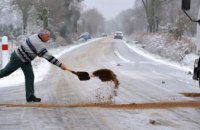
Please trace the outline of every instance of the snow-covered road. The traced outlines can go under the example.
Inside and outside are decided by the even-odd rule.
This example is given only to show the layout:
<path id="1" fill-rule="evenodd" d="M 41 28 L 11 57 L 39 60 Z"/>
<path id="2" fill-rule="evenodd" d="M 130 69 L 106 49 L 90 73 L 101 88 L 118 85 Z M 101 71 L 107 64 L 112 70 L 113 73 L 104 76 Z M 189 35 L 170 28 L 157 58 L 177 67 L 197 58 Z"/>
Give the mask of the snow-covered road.
<path id="1" fill-rule="evenodd" d="M 60 57 L 60 60 L 64 62 L 69 67 L 75 70 L 79 70 L 91 72 L 100 68 L 107 68 L 113 70 L 116 74 L 121 84 L 119 85 L 118 96 L 112 99 L 112 103 L 115 107 L 104 108 L 98 107 L 97 103 L 101 103 L 108 100 L 99 100 L 96 98 L 98 94 L 103 95 L 103 99 L 112 92 L 112 84 L 100 82 L 99 79 L 91 78 L 91 80 L 83 82 L 79 81 L 76 76 L 68 72 L 64 72 L 56 67 L 52 65 L 44 79 L 36 84 L 36 95 L 42 98 L 42 103 L 36 104 L 26 104 L 24 96 L 24 89 L 23 85 L 11 87 L 1 88 L 0 91 L 1 104 L 0 111 L 0 129 L 64 129 L 78 129 L 82 130 L 84 129 L 123 130 L 158 130 L 162 129 L 167 130 L 200 130 L 200 108 L 199 97 L 193 98 L 184 96 L 180 93 L 197 93 L 200 91 L 197 83 L 192 80 L 191 75 L 187 75 L 184 70 L 170 65 L 170 66 L 145 57 L 138 52 L 134 51 L 121 40 L 114 40 L 111 38 L 106 38 L 104 39 L 99 39 L 90 44 L 74 49 Z M 117 107 L 121 104 L 129 104 L 134 108 L 134 104 L 139 105 L 146 105 L 146 107 L 136 109 L 128 109 Z M 147 108 L 148 103 L 160 103 L 160 107 L 150 107 L 151 109 Z M 188 107 L 181 107 L 178 102 L 184 102 Z M 197 101 L 192 106 L 185 102 Z M 173 103 L 180 107 L 172 107 L 169 102 L 175 102 Z M 75 105 L 73 108 L 66 105 Z"/>

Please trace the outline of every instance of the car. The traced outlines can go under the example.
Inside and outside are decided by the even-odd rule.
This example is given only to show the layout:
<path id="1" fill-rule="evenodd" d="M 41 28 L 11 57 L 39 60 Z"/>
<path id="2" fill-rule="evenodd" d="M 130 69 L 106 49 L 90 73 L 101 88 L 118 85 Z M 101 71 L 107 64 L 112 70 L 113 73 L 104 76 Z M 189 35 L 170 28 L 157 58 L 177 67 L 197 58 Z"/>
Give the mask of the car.
<path id="1" fill-rule="evenodd" d="M 90 33 L 86 32 L 82 33 L 79 37 L 79 41 L 81 39 L 85 41 L 86 41 L 92 38 Z"/>
<path id="2" fill-rule="evenodd" d="M 122 41 L 123 37 L 123 33 L 119 31 L 116 31 L 114 37 L 114 39 L 121 39 Z"/>
<path id="3" fill-rule="evenodd" d="M 107 37 L 107 33 L 101 33 L 102 38 L 103 37 Z"/>

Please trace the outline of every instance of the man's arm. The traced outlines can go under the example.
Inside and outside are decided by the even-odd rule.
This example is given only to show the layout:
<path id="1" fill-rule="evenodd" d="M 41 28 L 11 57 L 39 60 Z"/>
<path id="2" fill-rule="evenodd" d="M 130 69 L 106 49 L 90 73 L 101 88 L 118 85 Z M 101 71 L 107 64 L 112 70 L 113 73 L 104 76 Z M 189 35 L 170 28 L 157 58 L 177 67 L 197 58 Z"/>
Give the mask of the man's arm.
<path id="1" fill-rule="evenodd" d="M 43 49 L 38 55 L 40 57 L 42 57 L 49 61 L 51 63 L 59 67 L 61 67 L 61 69 L 66 70 L 67 69 L 65 65 L 58 61 L 60 60 L 57 59 L 49 53 L 48 53 L 47 49 Z"/>

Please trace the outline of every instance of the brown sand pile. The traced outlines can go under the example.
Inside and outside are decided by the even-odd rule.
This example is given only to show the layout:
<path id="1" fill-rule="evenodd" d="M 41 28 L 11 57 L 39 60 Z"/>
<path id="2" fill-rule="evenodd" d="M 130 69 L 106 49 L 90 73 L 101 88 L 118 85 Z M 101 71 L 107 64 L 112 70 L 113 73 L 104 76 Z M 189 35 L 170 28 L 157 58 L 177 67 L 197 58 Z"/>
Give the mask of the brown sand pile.
<path id="1" fill-rule="evenodd" d="M 115 85 L 115 89 L 118 89 L 119 84 L 120 84 L 118 79 L 117 78 L 117 77 L 114 73 L 114 72 L 109 69 L 100 69 L 98 70 L 97 70 L 92 73 L 94 77 L 95 76 L 98 77 L 102 82 L 113 81 Z"/>
<path id="2" fill-rule="evenodd" d="M 187 97 L 200 97 L 200 93 L 180 93 Z"/>
<path id="3" fill-rule="evenodd" d="M 200 108 L 200 101 L 181 101 L 179 102 L 163 102 L 145 103 L 140 103 L 122 104 L 104 103 L 87 103 L 69 104 L 0 104 L 0 107 L 23 107 L 40 108 L 73 108 L 90 107 L 94 107 L 107 108 L 124 109 L 160 109 L 177 108 Z"/>

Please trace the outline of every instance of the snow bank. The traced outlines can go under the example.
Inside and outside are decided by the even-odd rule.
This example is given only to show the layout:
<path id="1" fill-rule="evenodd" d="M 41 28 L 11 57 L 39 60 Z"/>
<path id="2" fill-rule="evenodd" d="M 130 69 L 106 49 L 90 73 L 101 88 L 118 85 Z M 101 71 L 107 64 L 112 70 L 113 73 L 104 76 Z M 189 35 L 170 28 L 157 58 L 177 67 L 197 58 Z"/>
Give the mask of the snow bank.
<path id="1" fill-rule="evenodd" d="M 180 69 L 185 70 L 192 71 L 194 62 L 194 60 L 199 57 L 195 54 L 196 45 L 191 41 L 192 40 L 186 38 L 182 38 L 182 40 L 173 40 L 175 39 L 171 36 L 167 34 L 138 34 L 140 35 L 135 35 L 131 37 L 128 38 L 130 42 L 127 43 L 128 46 L 136 51 L 141 54 L 144 55 L 148 56 L 150 58 L 166 64 L 170 64 L 171 66 L 175 66 Z"/>

